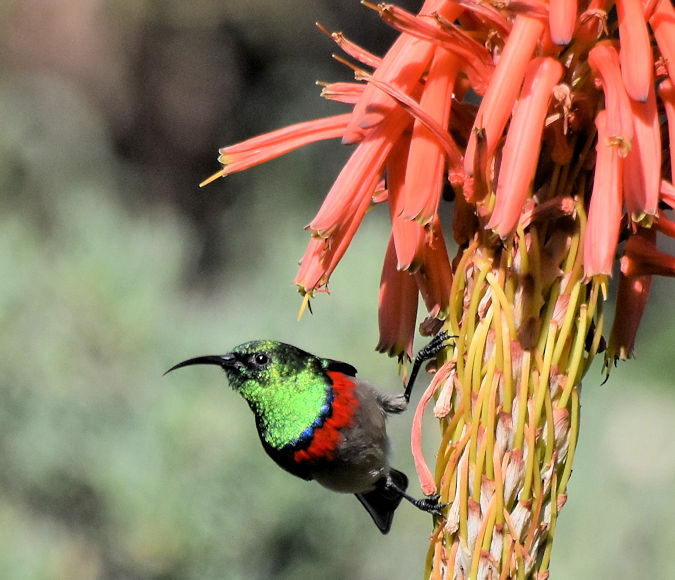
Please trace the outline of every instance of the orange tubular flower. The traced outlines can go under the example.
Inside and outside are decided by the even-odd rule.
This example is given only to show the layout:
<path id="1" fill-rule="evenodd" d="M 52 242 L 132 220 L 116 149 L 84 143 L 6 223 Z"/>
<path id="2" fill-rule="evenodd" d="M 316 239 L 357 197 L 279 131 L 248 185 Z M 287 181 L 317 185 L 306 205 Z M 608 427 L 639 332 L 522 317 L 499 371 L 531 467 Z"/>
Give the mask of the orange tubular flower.
<path id="1" fill-rule="evenodd" d="M 659 95 L 663 103 L 668 123 L 669 139 L 669 143 L 675 143 L 675 83 L 667 79 L 662 82 L 659 87 Z M 675 182 L 675 147 L 669 147 L 670 155 L 671 179 Z"/>
<path id="2" fill-rule="evenodd" d="M 577 20 L 577 0 L 550 0 L 549 5 L 549 23 L 551 38 L 557 44 L 562 46 L 568 44 L 571 40 Z"/>
<path id="3" fill-rule="evenodd" d="M 422 490 L 427 495 L 431 495 L 436 493 L 438 489 L 433 475 L 426 462 L 422 451 L 421 430 L 422 419 L 424 411 L 441 384 L 448 378 L 449 370 L 447 366 L 444 366 L 442 371 L 436 374 L 436 375 L 422 396 L 413 418 L 413 425 L 411 441 L 411 448 L 416 467 L 419 477 Z"/>
<path id="4" fill-rule="evenodd" d="M 487 158 L 492 156 L 517 98 L 528 63 L 533 53 L 538 39 L 542 33 L 544 26 L 542 20 L 519 14 L 515 19 L 512 29 L 486 92 L 481 102 L 466 150 L 464 167 L 467 174 L 474 175 L 474 156 L 476 152 L 478 130 L 482 130 L 485 134 Z"/>
<path id="5" fill-rule="evenodd" d="M 462 168 L 463 158 L 456 143 L 446 130 L 410 95 L 404 93 L 392 85 L 379 81 L 364 73 L 357 72 L 355 76 L 358 80 L 364 80 L 377 87 L 397 101 L 405 110 L 429 130 L 444 149 L 449 167 L 448 178 L 451 184 L 461 184 L 464 179 L 465 174 Z"/>
<path id="6" fill-rule="evenodd" d="M 660 128 L 654 86 L 650 85 L 646 102 L 632 101 L 631 103 L 634 119 L 634 134 L 633 145 L 626 157 L 624 167 L 624 190 L 626 207 L 632 220 L 639 223 L 648 216 L 653 217 L 657 213 L 661 168 L 661 143 Z"/>
<path id="7" fill-rule="evenodd" d="M 364 86 L 355 83 L 338 82 L 325 84 L 317 83 L 324 87 L 321 89 L 321 97 L 330 100 L 352 105 L 356 104 L 363 94 Z M 348 118 L 352 116 L 347 113 Z"/>
<path id="8" fill-rule="evenodd" d="M 433 15 L 440 27 L 434 25 L 433 21 L 416 17 L 408 12 L 390 4 L 381 4 L 377 7 L 383 20 L 396 29 L 410 34 L 419 38 L 432 41 L 442 47 L 452 51 L 456 58 L 462 61 L 462 67 L 471 81 L 472 87 L 479 95 L 483 93 L 489 79 L 492 70 L 492 66 L 490 54 L 484 46 L 474 40 L 453 24 L 444 14 L 448 14 L 450 19 L 455 16 L 459 11 L 451 5 L 449 9 L 436 11 Z M 369 6 L 368 2 L 364 3 Z"/>
<path id="9" fill-rule="evenodd" d="M 406 162 L 409 152 L 410 138 L 403 138 L 392 151 L 387 166 L 387 179 L 389 203 L 392 225 L 392 236 L 397 262 L 396 266 L 398 270 L 416 271 L 422 263 L 422 254 L 426 237 L 424 229 L 420 224 L 413 220 L 403 217 L 403 209 L 406 169 Z"/>
<path id="10" fill-rule="evenodd" d="M 638 328 L 646 307 L 650 291 L 652 279 L 651 275 L 634 276 L 628 277 L 621 272 L 619 278 L 617 296 L 617 316 L 614 321 L 610 335 L 606 360 L 618 359 L 625 360 L 633 355 Z"/>
<path id="11" fill-rule="evenodd" d="M 407 271 L 403 271 L 397 268 L 397 260 L 393 234 L 389 242 L 385 256 L 380 285 L 379 304 L 379 324 L 380 338 L 375 350 L 394 356 L 412 355 L 413 341 L 418 302 L 418 292 L 415 280 Z"/>
<path id="12" fill-rule="evenodd" d="M 666 217 L 664 210 L 659 210 L 657 223 L 653 226 L 653 230 L 661 232 L 670 237 L 675 237 L 675 222 Z"/>
<path id="13" fill-rule="evenodd" d="M 670 0 L 658 0 L 656 6 L 650 20 L 650 24 L 654 32 L 654 36 L 668 71 L 669 78 L 672 83 L 675 83 L 675 9 Z"/>
<path id="14" fill-rule="evenodd" d="M 654 242 L 644 236 L 635 235 L 630 237 L 624 249 L 624 255 L 621 259 L 621 272 L 626 276 L 630 278 L 658 275 L 671 277 L 675 276 L 675 257 L 669 255 L 658 250 Z"/>
<path id="15" fill-rule="evenodd" d="M 418 15 L 389 4 L 364 3 L 401 34 L 381 58 L 334 33 L 331 38 L 363 68 L 355 67 L 354 82 L 324 85 L 323 97 L 351 106 L 351 113 L 299 124 L 220 150 L 223 169 L 213 178 L 246 168 L 316 140 L 339 137 L 354 149 L 309 227 L 311 237 L 295 280 L 306 304 L 316 292 L 328 291 L 328 281 L 369 209 L 388 204 L 391 226 L 379 288 L 379 350 L 404 362 L 412 355 L 419 296 L 428 312 L 418 331 L 429 336 L 442 328 L 451 336 L 437 362 L 438 370 L 415 412 L 411 434 L 412 453 L 424 493 L 439 493 L 442 516 L 435 515 L 425 574 L 426 578 L 547 578 L 557 518 L 565 504 L 579 428 L 581 380 L 604 345 L 604 305 L 618 253 L 622 253 L 615 318 L 605 356 L 606 371 L 617 360 L 631 355 L 654 275 L 675 276 L 675 258 L 657 249 L 657 237 L 675 237 L 675 63 L 675 12 L 671 0 L 426 0 Z M 432 400 L 442 434 L 434 468 L 427 464 L 422 449 L 422 416 Z M 444 237 L 451 230 L 458 249 L 451 262 Z"/>
<path id="16" fill-rule="evenodd" d="M 588 54 L 588 61 L 590 66 L 600 77 L 605 96 L 605 106 L 607 110 L 608 136 L 620 143 L 622 156 L 626 155 L 630 149 L 633 135 L 633 117 L 628 96 L 621 75 L 618 53 L 614 47 L 606 43 L 602 43 L 595 46 Z"/>
<path id="17" fill-rule="evenodd" d="M 401 34 L 382 60 L 381 64 L 374 73 L 375 78 L 395 85 L 406 91 L 411 91 L 417 83 L 431 60 L 434 48 L 433 43 L 415 38 L 407 34 Z M 343 144 L 351 144 L 357 142 L 363 137 L 365 130 L 372 127 L 382 120 L 392 106 L 392 100 L 381 92 L 372 84 L 365 88 L 364 94 L 354 109 L 351 121 L 343 137 Z M 427 14 L 442 8 L 445 3 L 441 0 L 426 0 L 420 13 Z"/>
<path id="18" fill-rule="evenodd" d="M 504 239 L 514 231 L 520 217 L 524 202 L 534 175 L 545 118 L 553 89 L 560 79 L 563 71 L 561 64 L 552 58 L 537 58 L 530 62 L 527 68 L 520 98 L 516 106 L 503 150 L 502 164 L 497 187 L 495 207 L 487 227 L 492 228 Z"/>
<path id="19" fill-rule="evenodd" d="M 617 295 L 617 313 L 611 330 L 606 359 L 606 365 L 610 360 L 625 359 L 632 356 L 638 328 L 648 300 L 652 279 L 652 275 L 628 276 L 624 273 L 623 263 L 626 263 L 626 270 L 630 269 L 629 265 L 631 249 L 641 242 L 635 239 L 640 238 L 651 245 L 655 239 L 656 230 L 641 228 L 638 232 L 630 237 L 626 247 L 628 254 L 622 260 L 622 269 L 619 279 Z"/>
<path id="20" fill-rule="evenodd" d="M 202 182 L 199 186 L 204 186 L 216 179 L 245 169 L 282 155 L 306 145 L 321 140 L 342 137 L 350 118 L 349 113 L 300 123 L 252 138 L 234 145 L 220 149 L 219 162 L 224 165 L 223 169 Z"/>
<path id="21" fill-rule="evenodd" d="M 404 217 L 417 220 L 421 225 L 427 225 L 433 218 L 437 209 L 444 183 L 445 153 L 442 145 L 418 118 L 414 123 L 409 155 L 406 166 L 406 183 L 404 191 L 404 199 L 401 210 Z M 447 98 L 453 91 L 454 82 L 459 66 L 459 60 L 455 55 L 442 48 L 437 48 L 429 73 L 429 77 L 421 97 L 420 104 L 441 127 L 448 127 L 452 100 Z"/>
<path id="22" fill-rule="evenodd" d="M 584 272 L 586 279 L 598 275 L 611 276 L 614 257 L 619 236 L 622 204 L 622 178 L 623 160 L 620 154 L 618 143 L 610 138 L 608 126 L 608 112 L 602 111 L 596 116 L 597 140 L 597 154 L 593 188 L 584 243 Z"/>
<path id="23" fill-rule="evenodd" d="M 645 101 L 653 82 L 653 59 L 647 25 L 644 18 L 640 0 L 616 0 L 619 26 L 619 36 L 621 43 L 620 59 L 622 76 L 627 93 L 634 101 Z"/>
<path id="24" fill-rule="evenodd" d="M 446 246 L 438 217 L 430 224 L 427 243 L 424 247 L 423 263 L 421 267 L 414 275 L 421 294 L 431 318 L 446 319 L 449 303 L 449 291 L 452 280 L 451 266 L 447 255 Z"/>
<path id="25" fill-rule="evenodd" d="M 370 198 L 364 197 L 361 201 L 360 207 L 354 208 L 354 215 L 342 221 L 328 239 L 318 236 L 311 238 L 304 256 L 301 261 L 301 265 L 294 281 L 300 293 L 308 300 L 315 291 L 326 290 L 330 276 L 337 266 L 346 251 L 358 228 L 370 202 Z M 380 181 L 378 174 L 369 177 L 370 181 L 365 183 L 364 189 L 373 193 Z"/>
<path id="26" fill-rule="evenodd" d="M 312 237 L 310 241 L 303 257 L 300 261 L 300 266 L 294 282 L 299 288 L 302 294 L 309 297 L 313 291 L 321 286 L 323 282 L 327 282 L 325 277 L 328 267 L 327 261 L 328 247 L 326 240 L 318 237 Z"/>
<path id="27" fill-rule="evenodd" d="M 387 156 L 409 122 L 407 114 L 395 104 L 390 114 L 384 121 L 365 136 L 340 173 L 317 214 L 308 227 L 320 237 L 328 238 L 344 223 L 357 215 L 359 220 L 364 215 L 376 186 L 379 181 Z"/>
<path id="28" fill-rule="evenodd" d="M 406 91 L 410 91 L 415 87 L 433 55 L 433 44 L 405 35 L 401 35 L 394 44 L 374 73 L 375 78 L 392 82 Z M 367 132 L 371 128 L 384 119 L 393 108 L 395 104 L 390 97 L 378 90 L 374 85 L 370 84 L 365 88 L 362 96 L 354 108 L 349 125 L 343 136 L 343 144 L 347 145 L 359 142 Z M 406 61 L 407 67 L 403 70 L 400 66 L 402 58 Z"/>
<path id="29" fill-rule="evenodd" d="M 667 181 L 662 179 L 660 189 L 660 197 L 662 201 L 668 205 L 671 209 L 675 208 L 675 186 Z"/>

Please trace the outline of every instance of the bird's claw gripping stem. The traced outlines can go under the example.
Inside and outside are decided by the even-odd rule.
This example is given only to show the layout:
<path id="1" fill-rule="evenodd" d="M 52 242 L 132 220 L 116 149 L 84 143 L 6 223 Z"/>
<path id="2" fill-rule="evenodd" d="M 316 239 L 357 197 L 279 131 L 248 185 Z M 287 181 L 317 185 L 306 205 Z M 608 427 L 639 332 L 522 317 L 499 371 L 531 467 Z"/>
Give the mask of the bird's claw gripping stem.
<path id="1" fill-rule="evenodd" d="M 438 517 L 442 517 L 442 509 L 446 507 L 449 504 L 443 504 L 439 503 L 440 495 L 436 494 L 431 496 L 418 499 L 413 502 L 412 503 L 419 509 L 426 512 Z"/>
<path id="2" fill-rule="evenodd" d="M 454 337 L 444 330 L 435 335 L 429 343 L 419 351 L 415 358 L 409 379 L 405 389 L 404 396 L 407 402 L 409 402 L 413 386 L 420 369 L 424 362 L 433 358 L 442 350 L 446 347 L 446 341 Z"/>
<path id="3" fill-rule="evenodd" d="M 418 499 L 406 493 L 406 491 L 398 486 L 389 478 L 385 486 L 397 493 L 413 505 L 419 509 L 435 516 L 442 517 L 442 509 L 448 505 L 439 503 L 440 495 L 436 494 Z"/>

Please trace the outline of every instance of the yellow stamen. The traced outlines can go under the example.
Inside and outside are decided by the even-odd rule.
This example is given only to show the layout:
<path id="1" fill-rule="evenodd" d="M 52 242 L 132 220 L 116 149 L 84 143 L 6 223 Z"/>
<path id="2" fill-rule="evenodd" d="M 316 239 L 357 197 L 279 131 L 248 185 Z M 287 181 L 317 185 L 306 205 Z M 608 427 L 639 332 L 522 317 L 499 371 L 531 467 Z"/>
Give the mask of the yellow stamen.
<path id="1" fill-rule="evenodd" d="M 374 11 L 378 12 L 382 12 L 382 9 L 380 5 L 374 4 L 365 0 L 362 0 L 361 3 L 364 6 Z"/>
<path id="2" fill-rule="evenodd" d="M 224 170 L 221 169 L 221 170 L 215 173 L 200 183 L 199 186 L 200 188 L 205 186 L 209 184 L 219 178 L 224 176 Z"/>
<path id="3" fill-rule="evenodd" d="M 315 22 L 315 26 L 323 33 L 329 37 L 333 38 L 333 33 L 332 33 L 325 27 L 319 22 Z"/>
<path id="4" fill-rule="evenodd" d="M 310 292 L 305 292 L 301 306 L 298 315 L 297 320 L 298 322 L 302 319 L 303 315 L 309 304 L 309 300 L 310 300 L 312 296 Z"/>
<path id="5" fill-rule="evenodd" d="M 366 75 L 367 77 L 367 72 L 360 68 L 355 64 L 350 62 L 346 59 L 336 54 L 331 54 L 332 58 L 337 61 L 346 66 L 354 71 L 356 80 L 365 80 L 358 77 L 357 75 Z"/>

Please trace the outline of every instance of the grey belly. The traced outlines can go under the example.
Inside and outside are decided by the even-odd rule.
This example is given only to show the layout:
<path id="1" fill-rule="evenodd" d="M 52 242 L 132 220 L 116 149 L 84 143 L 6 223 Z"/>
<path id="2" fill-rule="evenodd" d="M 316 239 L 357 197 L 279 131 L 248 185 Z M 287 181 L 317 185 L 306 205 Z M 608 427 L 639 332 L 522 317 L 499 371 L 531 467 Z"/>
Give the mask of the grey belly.
<path id="1" fill-rule="evenodd" d="M 356 430 L 352 429 L 347 433 L 333 460 L 322 465 L 313 473 L 314 479 L 323 486 L 335 491 L 347 493 L 359 493 L 371 490 L 379 479 L 387 474 L 389 470 L 388 453 L 388 441 L 384 431 L 375 438 L 365 438 Z"/>

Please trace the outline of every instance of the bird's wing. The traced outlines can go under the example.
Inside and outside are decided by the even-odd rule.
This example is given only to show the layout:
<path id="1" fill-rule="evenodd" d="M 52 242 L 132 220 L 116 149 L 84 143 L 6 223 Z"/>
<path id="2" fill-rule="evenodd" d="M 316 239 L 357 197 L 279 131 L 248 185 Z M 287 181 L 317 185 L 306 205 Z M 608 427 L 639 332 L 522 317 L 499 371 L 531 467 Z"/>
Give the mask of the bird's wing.
<path id="1" fill-rule="evenodd" d="M 355 377 L 357 373 L 357 369 L 353 366 L 349 364 L 344 362 L 331 359 L 322 359 L 324 371 L 333 371 L 340 372 L 349 376 Z"/>

